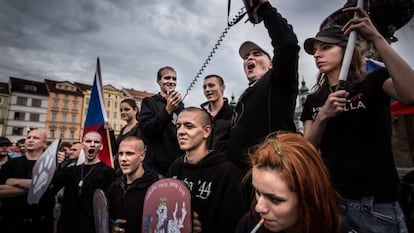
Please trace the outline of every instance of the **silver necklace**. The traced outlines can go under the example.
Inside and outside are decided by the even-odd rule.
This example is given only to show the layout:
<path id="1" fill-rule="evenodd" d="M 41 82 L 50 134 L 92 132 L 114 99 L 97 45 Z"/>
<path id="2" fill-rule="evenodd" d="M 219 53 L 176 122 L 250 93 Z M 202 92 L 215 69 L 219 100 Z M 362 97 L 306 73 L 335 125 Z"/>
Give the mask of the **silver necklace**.
<path id="1" fill-rule="evenodd" d="M 83 165 L 82 163 L 81 170 L 81 174 L 80 178 L 81 178 L 78 184 L 79 190 L 79 195 L 81 195 L 82 191 L 83 184 L 85 179 L 89 176 L 96 166 L 95 165 L 89 170 L 85 176 L 83 176 L 84 163 Z"/>

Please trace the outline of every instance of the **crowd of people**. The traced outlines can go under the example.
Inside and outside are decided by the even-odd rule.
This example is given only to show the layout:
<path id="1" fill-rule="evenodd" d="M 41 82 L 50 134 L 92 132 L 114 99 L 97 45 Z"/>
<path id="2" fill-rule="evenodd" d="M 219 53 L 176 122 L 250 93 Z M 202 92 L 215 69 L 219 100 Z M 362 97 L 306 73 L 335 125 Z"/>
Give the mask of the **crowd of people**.
<path id="1" fill-rule="evenodd" d="M 191 194 L 191 215 L 193 232 L 218 233 L 222 232 L 349 233 L 407 233 L 408 229 L 398 200 L 399 179 L 394 162 L 391 143 L 390 97 L 410 105 L 414 103 L 414 70 L 401 58 L 376 29 L 365 10 L 357 7 L 349 7 L 343 10 L 353 12 L 360 16 L 349 20 L 345 25 L 331 25 L 323 28 L 313 37 L 305 40 L 303 49 L 314 57 L 319 73 L 313 92 L 306 98 L 301 119 L 305 125 L 303 134 L 297 133 L 294 122 L 295 103 L 298 92 L 298 57 L 300 46 L 292 25 L 266 0 L 257 0 L 258 4 L 249 13 L 261 18 L 270 38 L 274 53 L 269 52 L 250 40 L 241 44 L 239 52 L 249 85 L 240 97 L 235 107 L 230 106 L 223 95 L 225 88 L 224 78 L 216 74 L 206 75 L 202 89 L 207 100 L 198 107 L 184 107 L 180 93 L 175 90 L 177 83 L 177 73 L 172 66 L 161 67 L 157 72 L 156 81 L 160 89 L 158 94 L 144 99 L 140 109 L 132 98 L 123 100 L 120 105 L 121 117 L 126 123 L 119 135 L 113 135 L 114 169 L 99 161 L 99 153 L 103 147 L 101 135 L 93 131 L 84 135 L 81 143 L 62 143 L 57 154 L 57 167 L 51 183 L 38 204 L 28 204 L 27 197 L 31 183 L 33 167 L 47 146 L 46 135 L 41 129 L 32 130 L 12 154 L 10 140 L 0 136 L 0 228 L 2 232 L 96 232 L 92 202 L 94 191 L 100 188 L 106 194 L 112 232 L 140 232 L 143 228 L 143 208 L 147 189 L 160 179 L 173 178 L 184 182 Z M 356 48 L 353 52 L 346 84 L 343 88 L 337 88 L 346 46 L 351 31 L 355 31 L 374 45 L 386 67 L 370 73 L 363 72 L 364 59 Z M 81 151 L 86 159 L 81 164 L 77 161 Z"/>

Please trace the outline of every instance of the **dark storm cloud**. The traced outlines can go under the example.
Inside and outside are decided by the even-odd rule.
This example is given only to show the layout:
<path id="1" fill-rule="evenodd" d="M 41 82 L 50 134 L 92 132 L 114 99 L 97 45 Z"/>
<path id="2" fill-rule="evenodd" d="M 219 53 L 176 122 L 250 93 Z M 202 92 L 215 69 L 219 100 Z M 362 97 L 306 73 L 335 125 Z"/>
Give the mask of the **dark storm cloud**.
<path id="1" fill-rule="evenodd" d="M 0 81 L 5 82 L 12 76 L 28 79 L 44 80 L 44 78 L 91 83 L 95 70 L 96 58 L 100 56 L 104 84 L 111 84 L 119 88 L 128 87 L 155 92 L 159 89 L 154 80 L 157 69 L 164 65 L 173 65 L 178 73 L 178 91 L 185 92 L 217 42 L 227 24 L 227 1 L 219 0 L 159 0 L 153 1 L 125 0 L 0 0 Z M 253 40 L 271 52 L 270 41 L 263 24 L 254 25 L 244 20 L 230 28 L 200 78 L 210 73 L 217 73 L 224 77 L 227 87 L 225 95 L 229 97 L 233 93 L 238 97 L 247 84 L 237 51 L 241 43 L 246 40 Z M 272 0 L 270 1 L 293 26 L 301 45 L 306 38 L 315 35 L 323 19 L 344 5 L 345 0 L 292 0 L 288 1 Z M 309 87 L 314 81 L 316 70 L 312 57 L 302 52 L 300 56 L 300 73 L 307 81 Z M 204 101 L 202 93 L 202 81 L 198 81 L 190 93 L 186 103 L 196 105 Z M 412 29 L 398 36 L 401 40 L 400 46 L 407 56 L 414 54 L 405 43 L 412 36 Z M 242 0 L 231 1 L 230 20 L 234 17 L 243 5 Z"/>

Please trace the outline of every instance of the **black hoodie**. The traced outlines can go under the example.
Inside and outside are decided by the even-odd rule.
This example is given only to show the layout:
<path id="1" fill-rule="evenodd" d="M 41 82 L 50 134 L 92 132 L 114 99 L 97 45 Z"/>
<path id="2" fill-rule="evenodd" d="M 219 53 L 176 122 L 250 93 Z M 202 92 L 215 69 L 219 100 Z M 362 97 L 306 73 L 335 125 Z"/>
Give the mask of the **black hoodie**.
<path id="1" fill-rule="evenodd" d="M 243 200 L 241 188 L 241 171 L 233 164 L 226 160 L 225 154 L 219 152 L 211 151 L 197 164 L 189 164 L 184 162 L 184 156 L 177 159 L 170 167 L 167 173 L 167 177 L 172 177 L 184 181 L 190 190 L 192 198 L 192 210 L 198 213 L 202 226 L 202 232 L 207 233 L 234 232 L 238 222 L 241 217 L 246 210 L 245 205 L 246 202 Z"/>
<path id="2" fill-rule="evenodd" d="M 272 62 L 272 68 L 259 79 L 255 82 L 250 84 L 240 97 L 235 108 L 235 113 L 230 134 L 228 157 L 240 167 L 243 172 L 247 172 L 249 165 L 245 162 L 249 160 L 247 151 L 250 147 L 260 143 L 269 133 L 280 130 L 295 132 L 294 116 L 296 99 L 298 91 L 298 56 L 299 48 L 297 39 L 292 28 L 287 22 L 269 2 L 265 2 L 258 8 L 258 14 L 263 18 L 264 24 L 267 29 L 272 42 L 274 56 Z"/>
<path id="3" fill-rule="evenodd" d="M 228 142 L 230 137 L 231 121 L 233 115 L 234 107 L 228 104 L 227 98 L 224 98 L 224 103 L 222 107 L 218 112 L 214 118 L 210 114 L 212 121 L 212 132 L 208 140 L 208 149 L 224 152 L 227 150 Z M 209 112 L 209 102 L 205 102 L 199 106 Z"/>
<path id="4" fill-rule="evenodd" d="M 158 180 L 158 173 L 153 170 L 149 168 L 144 167 L 145 171 L 142 177 L 138 178 L 131 184 L 127 186 L 125 176 L 122 176 L 116 179 L 110 186 L 107 193 L 109 208 L 109 214 L 110 218 L 114 220 L 119 219 L 124 219 L 128 221 L 119 227 L 125 228 L 125 233 L 141 232 L 142 224 L 142 220 L 144 200 L 146 192 L 150 185 Z"/>

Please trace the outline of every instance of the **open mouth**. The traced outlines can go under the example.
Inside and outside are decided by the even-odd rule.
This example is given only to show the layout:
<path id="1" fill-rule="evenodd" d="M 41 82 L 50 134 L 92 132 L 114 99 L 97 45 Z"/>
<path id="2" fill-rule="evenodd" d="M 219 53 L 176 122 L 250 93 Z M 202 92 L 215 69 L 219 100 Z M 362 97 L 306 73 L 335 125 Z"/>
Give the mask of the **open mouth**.
<path id="1" fill-rule="evenodd" d="M 93 154 L 95 151 L 95 149 L 89 149 L 88 152 L 88 154 Z"/>
<path id="2" fill-rule="evenodd" d="M 247 66 L 248 69 L 251 69 L 255 68 L 255 64 L 253 63 L 248 63 Z"/>

